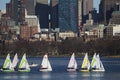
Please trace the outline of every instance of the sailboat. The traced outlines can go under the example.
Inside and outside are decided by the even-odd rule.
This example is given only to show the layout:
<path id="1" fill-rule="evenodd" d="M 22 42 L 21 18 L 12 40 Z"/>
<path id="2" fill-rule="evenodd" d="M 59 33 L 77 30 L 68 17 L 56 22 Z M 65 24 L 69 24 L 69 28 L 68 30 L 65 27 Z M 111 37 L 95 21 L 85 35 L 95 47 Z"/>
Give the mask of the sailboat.
<path id="1" fill-rule="evenodd" d="M 94 71 L 99 72 L 104 72 L 105 70 L 103 65 L 100 59 L 99 54 L 95 55 L 97 54 L 95 53 L 92 60 L 91 65 L 91 71 L 92 71 L 96 72 Z"/>
<path id="2" fill-rule="evenodd" d="M 3 72 L 14 72 L 14 68 L 12 68 L 12 62 L 11 64 L 10 54 L 8 54 L 3 65 L 3 68 L 0 70 Z"/>
<path id="3" fill-rule="evenodd" d="M 30 68 L 28 62 L 26 58 L 26 54 L 24 54 L 19 65 L 18 70 L 20 72 L 30 72 Z"/>
<path id="4" fill-rule="evenodd" d="M 88 58 L 88 54 L 86 53 L 82 63 L 81 70 L 81 71 L 86 72 L 88 72 L 90 69 L 90 63 Z"/>
<path id="5" fill-rule="evenodd" d="M 40 71 L 52 71 L 52 68 L 48 58 L 48 56 L 49 55 L 45 54 L 42 61 L 40 68 Z"/>
<path id="6" fill-rule="evenodd" d="M 75 58 L 75 54 L 73 53 L 68 64 L 67 71 L 76 71 L 77 69 L 77 63 Z"/>
<path id="7" fill-rule="evenodd" d="M 19 61 L 17 53 L 16 53 L 13 59 L 12 66 L 14 68 L 16 68 L 17 64 Z"/>

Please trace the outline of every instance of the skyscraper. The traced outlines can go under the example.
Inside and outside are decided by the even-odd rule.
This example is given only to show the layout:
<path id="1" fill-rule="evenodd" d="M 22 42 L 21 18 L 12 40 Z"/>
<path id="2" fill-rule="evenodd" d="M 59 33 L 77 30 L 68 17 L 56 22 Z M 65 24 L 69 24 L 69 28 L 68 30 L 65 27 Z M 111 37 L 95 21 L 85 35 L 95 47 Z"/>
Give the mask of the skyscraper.
<path id="1" fill-rule="evenodd" d="M 25 4 L 26 10 L 28 15 L 37 15 L 39 18 L 41 28 L 49 28 L 50 25 L 51 28 L 55 28 L 58 27 L 58 0 L 26 0 L 26 6 Z M 50 18 L 52 19 L 49 19 Z"/>
<path id="2" fill-rule="evenodd" d="M 93 0 L 82 0 L 83 2 L 83 15 L 85 15 L 89 14 L 89 11 L 92 11 L 93 7 Z"/>
<path id="3" fill-rule="evenodd" d="M 78 26 L 81 27 L 82 23 L 81 25 L 82 21 L 82 0 L 78 0 Z"/>
<path id="4" fill-rule="evenodd" d="M 61 31 L 72 31 L 76 32 L 78 27 L 78 0 L 59 0 L 58 10 L 59 22 L 58 24 Z"/>
<path id="5" fill-rule="evenodd" d="M 34 0 L 26 0 L 25 7 L 28 15 L 35 15 L 35 11 L 36 1 Z"/>
<path id="6" fill-rule="evenodd" d="M 35 16 L 36 15 L 39 17 L 40 25 L 41 28 L 49 28 L 49 14 L 50 6 L 48 4 L 48 0 L 36 0 L 35 12 Z"/>
<path id="7" fill-rule="evenodd" d="M 93 10 L 93 0 L 82 0 L 82 20 L 84 24 L 88 18 L 88 16 L 89 12 Z"/>
<path id="8" fill-rule="evenodd" d="M 100 7 L 99 11 L 101 16 L 100 15 L 101 21 L 102 22 L 103 20 L 103 23 L 107 25 L 108 24 L 111 17 L 113 11 L 116 11 L 116 7 L 117 3 L 120 3 L 120 0 L 101 0 L 100 5 L 99 9 Z"/>
<path id="9" fill-rule="evenodd" d="M 16 22 L 16 25 L 23 24 L 23 23 L 25 20 L 25 0 L 11 0 L 10 3 L 7 4 L 7 14 L 12 20 Z"/>
<path id="10" fill-rule="evenodd" d="M 48 5 L 48 0 L 26 0 L 25 6 L 27 11 L 28 15 L 35 15 L 35 8 L 37 4 L 38 6 L 38 3 L 44 5 L 48 6 L 46 5 Z"/>
<path id="11" fill-rule="evenodd" d="M 58 4 L 59 6 L 58 1 L 60 0 L 51 0 L 52 7 L 50 8 L 52 9 L 51 12 L 51 28 L 56 29 L 54 28 L 58 28 Z"/>

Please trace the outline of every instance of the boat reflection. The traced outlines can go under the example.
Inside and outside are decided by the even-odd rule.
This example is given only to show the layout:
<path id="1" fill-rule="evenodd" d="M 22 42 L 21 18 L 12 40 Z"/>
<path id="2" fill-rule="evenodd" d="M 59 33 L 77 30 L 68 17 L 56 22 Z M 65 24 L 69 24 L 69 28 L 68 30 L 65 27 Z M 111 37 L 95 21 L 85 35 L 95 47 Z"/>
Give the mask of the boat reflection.
<path id="1" fill-rule="evenodd" d="M 94 77 L 104 77 L 104 72 L 91 72 L 91 76 Z"/>
<path id="2" fill-rule="evenodd" d="M 68 74 L 70 78 L 76 78 L 77 76 L 77 72 L 69 72 Z"/>
<path id="3" fill-rule="evenodd" d="M 103 80 L 104 78 L 103 79 L 104 75 L 104 72 L 91 72 L 91 80 Z"/>
<path id="4" fill-rule="evenodd" d="M 21 74 L 20 79 L 28 79 L 30 77 L 27 75 L 22 75 Z"/>
<path id="5" fill-rule="evenodd" d="M 2 79 L 7 80 L 14 79 L 12 80 L 17 79 L 18 79 L 18 76 L 12 76 L 8 75 L 6 76 L 6 75 L 2 77 L 4 78 Z"/>
<path id="6" fill-rule="evenodd" d="M 82 72 L 81 75 L 83 77 L 89 77 L 90 76 L 90 72 Z"/>
<path id="7" fill-rule="evenodd" d="M 51 77 L 50 73 L 51 74 L 50 72 L 42 72 L 41 76 L 43 80 L 44 79 L 47 80 L 45 79 L 50 79 Z"/>

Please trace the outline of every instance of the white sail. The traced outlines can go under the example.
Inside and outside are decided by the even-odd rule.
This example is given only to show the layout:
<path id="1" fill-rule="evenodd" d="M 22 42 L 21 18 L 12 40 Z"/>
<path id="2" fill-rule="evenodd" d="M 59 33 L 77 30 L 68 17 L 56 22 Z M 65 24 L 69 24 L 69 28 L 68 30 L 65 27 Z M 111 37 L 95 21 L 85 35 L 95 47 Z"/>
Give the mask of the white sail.
<path id="1" fill-rule="evenodd" d="M 48 56 L 49 55 L 45 54 L 42 61 L 40 69 L 40 71 L 52 71 L 52 68 L 48 58 Z"/>
<path id="2" fill-rule="evenodd" d="M 41 66 L 43 67 L 41 68 L 47 68 L 48 66 L 48 56 L 46 55 L 44 55 Z"/>
<path id="3" fill-rule="evenodd" d="M 28 62 L 26 58 L 26 54 L 24 54 L 21 60 L 19 67 L 19 71 L 28 72 L 30 71 L 30 68 Z"/>
<path id="4" fill-rule="evenodd" d="M 101 71 L 105 71 L 104 67 L 100 59 L 99 54 L 97 54 L 96 58 L 97 56 L 97 60 L 98 64 L 97 63 L 98 67 L 97 68 Z"/>
<path id="5" fill-rule="evenodd" d="M 74 53 L 73 53 L 70 59 L 68 66 L 68 68 L 72 68 L 77 69 L 77 65 Z"/>
<path id="6" fill-rule="evenodd" d="M 14 69 L 16 67 L 19 60 L 18 57 L 17 53 L 16 53 L 13 59 L 12 66 Z"/>
<path id="7" fill-rule="evenodd" d="M 75 58 L 75 54 L 73 53 L 68 64 L 68 66 L 67 70 L 69 71 L 73 71 L 74 69 L 74 72 L 77 68 L 77 62 Z"/>
<path id="8" fill-rule="evenodd" d="M 77 69 L 77 62 L 75 58 L 75 63 L 74 68 Z"/>
<path id="9" fill-rule="evenodd" d="M 97 63 L 96 68 L 99 69 L 100 69 L 100 58 L 98 53 L 96 56 Z"/>
<path id="10" fill-rule="evenodd" d="M 90 69 L 90 63 L 88 58 L 88 54 L 86 53 L 82 63 L 81 70 L 82 71 L 89 71 Z"/>
<path id="11" fill-rule="evenodd" d="M 52 68 L 48 59 L 48 70 L 51 71 L 52 71 Z"/>
<path id="12" fill-rule="evenodd" d="M 104 71 L 105 71 L 104 67 L 101 61 L 100 60 L 101 70 Z"/>

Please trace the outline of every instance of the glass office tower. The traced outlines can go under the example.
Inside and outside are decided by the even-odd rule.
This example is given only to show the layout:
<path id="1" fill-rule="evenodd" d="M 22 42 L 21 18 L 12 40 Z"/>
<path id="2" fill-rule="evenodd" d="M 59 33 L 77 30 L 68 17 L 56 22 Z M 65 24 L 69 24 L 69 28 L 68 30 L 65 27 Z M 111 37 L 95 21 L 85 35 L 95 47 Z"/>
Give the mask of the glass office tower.
<path id="1" fill-rule="evenodd" d="M 59 15 L 58 13 L 59 18 L 58 16 L 59 20 L 58 25 L 60 29 L 60 31 L 70 31 L 77 32 L 78 24 L 78 0 L 59 0 L 58 11 Z"/>

